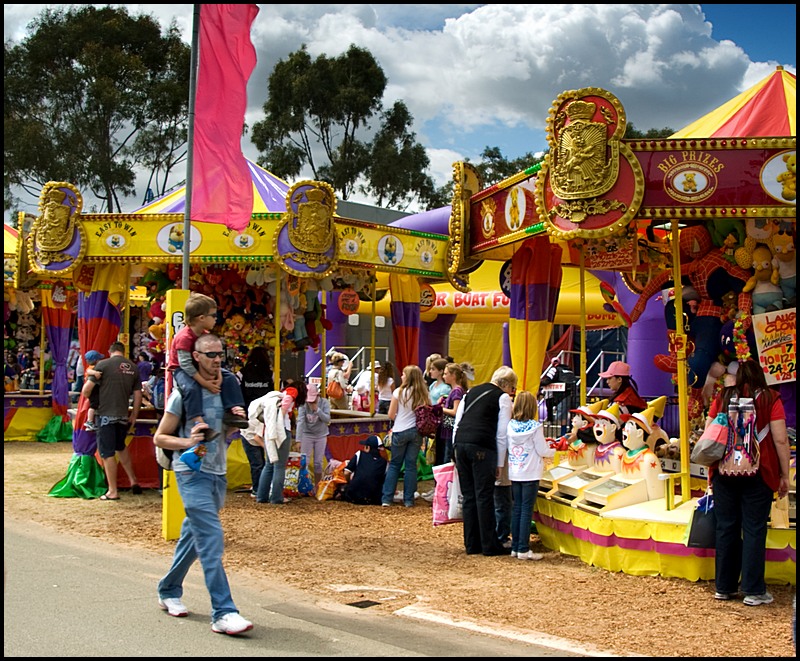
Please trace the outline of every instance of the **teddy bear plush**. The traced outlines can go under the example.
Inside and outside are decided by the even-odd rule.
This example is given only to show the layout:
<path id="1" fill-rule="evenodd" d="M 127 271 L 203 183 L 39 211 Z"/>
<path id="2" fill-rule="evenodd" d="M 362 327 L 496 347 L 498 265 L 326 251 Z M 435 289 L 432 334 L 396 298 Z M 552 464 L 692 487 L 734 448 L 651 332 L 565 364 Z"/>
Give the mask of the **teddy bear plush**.
<path id="1" fill-rule="evenodd" d="M 757 245 L 765 245 L 774 253 L 773 236 L 779 231 L 779 221 L 776 219 L 754 218 L 746 218 L 745 223 L 746 236 L 744 245 L 735 250 L 735 259 L 738 266 L 744 269 L 748 269 L 753 267 L 753 251 Z"/>
<path id="2" fill-rule="evenodd" d="M 794 239 L 790 231 L 783 229 L 773 236 L 774 254 L 775 252 L 774 262 L 776 263 L 779 275 L 779 285 L 782 291 L 784 308 L 796 307 L 796 260 Z"/>
<path id="3" fill-rule="evenodd" d="M 794 201 L 796 198 L 796 152 L 790 152 L 783 155 L 783 159 L 786 164 L 786 170 L 777 175 L 776 179 L 782 186 L 782 197 L 788 201 Z"/>

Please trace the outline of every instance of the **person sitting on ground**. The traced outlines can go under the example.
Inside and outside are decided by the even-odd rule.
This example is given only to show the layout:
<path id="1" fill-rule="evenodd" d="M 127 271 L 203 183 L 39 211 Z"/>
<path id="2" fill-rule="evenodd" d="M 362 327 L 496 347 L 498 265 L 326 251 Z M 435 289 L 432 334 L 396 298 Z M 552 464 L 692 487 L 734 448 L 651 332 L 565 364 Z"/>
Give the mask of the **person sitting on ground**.
<path id="1" fill-rule="evenodd" d="M 233 373 L 226 369 L 221 369 L 213 382 L 205 378 L 197 369 L 193 356 L 195 342 L 202 335 L 210 332 L 216 326 L 217 305 L 213 298 L 197 292 L 191 292 L 185 306 L 186 325 L 175 334 L 169 354 L 168 368 L 173 374 L 174 379 L 184 396 L 187 414 L 191 422 L 204 422 L 202 403 L 202 389 L 204 388 L 215 394 L 221 392 L 222 400 L 226 412 L 223 422 L 224 426 L 246 429 L 248 424 L 240 382 Z M 216 437 L 217 431 L 207 426 L 209 441 Z M 217 356 L 206 356 L 212 359 Z M 224 351 L 221 355 L 224 360 Z"/>
<path id="2" fill-rule="evenodd" d="M 89 398 L 89 407 L 87 411 L 87 418 L 83 428 L 88 431 L 97 431 L 98 427 L 95 421 L 96 412 L 100 402 L 100 388 L 94 388 Z M 95 350 L 90 350 L 84 355 L 87 365 L 84 371 L 85 377 L 93 376 L 98 379 L 103 375 L 94 369 L 98 361 L 105 357 L 102 353 Z"/>
<path id="3" fill-rule="evenodd" d="M 382 490 L 388 464 L 386 458 L 380 453 L 381 441 L 377 436 L 373 435 L 359 442 L 364 448 L 356 452 L 347 465 L 344 472 L 345 476 L 348 480 L 342 499 L 355 504 L 380 505 Z"/>

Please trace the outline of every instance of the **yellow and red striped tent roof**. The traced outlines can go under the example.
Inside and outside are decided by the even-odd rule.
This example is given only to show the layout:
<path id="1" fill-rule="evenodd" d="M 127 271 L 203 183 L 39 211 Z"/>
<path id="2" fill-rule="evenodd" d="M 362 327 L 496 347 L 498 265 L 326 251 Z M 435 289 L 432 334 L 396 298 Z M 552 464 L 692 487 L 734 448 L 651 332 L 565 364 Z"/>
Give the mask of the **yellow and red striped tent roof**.
<path id="1" fill-rule="evenodd" d="M 4 255 L 16 255 L 18 242 L 18 231 L 4 222 Z"/>
<path id="2" fill-rule="evenodd" d="M 781 137 L 796 136 L 796 75 L 789 72 L 778 66 L 776 70 L 755 85 L 674 134 L 670 138 L 703 138 L 746 137 Z"/>

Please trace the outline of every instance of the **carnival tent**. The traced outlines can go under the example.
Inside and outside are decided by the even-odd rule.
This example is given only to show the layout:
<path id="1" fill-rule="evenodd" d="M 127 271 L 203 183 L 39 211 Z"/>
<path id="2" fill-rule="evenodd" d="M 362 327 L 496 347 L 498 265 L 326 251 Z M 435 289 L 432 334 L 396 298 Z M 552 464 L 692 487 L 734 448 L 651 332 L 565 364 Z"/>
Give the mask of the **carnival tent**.
<path id="1" fill-rule="evenodd" d="M 770 137 L 796 136 L 796 75 L 784 70 L 782 66 L 778 66 L 775 71 L 747 90 L 672 135 L 672 138 Z"/>
<path id="2" fill-rule="evenodd" d="M 18 231 L 4 222 L 4 255 L 15 255 L 16 253 L 18 238 Z"/>
<path id="3" fill-rule="evenodd" d="M 249 160 L 246 160 L 252 180 L 254 194 L 253 213 L 281 213 L 286 210 L 285 199 L 291 185 Z M 157 199 L 152 202 L 137 209 L 132 213 L 185 213 L 185 203 L 186 187 L 182 186 L 170 193 Z"/>

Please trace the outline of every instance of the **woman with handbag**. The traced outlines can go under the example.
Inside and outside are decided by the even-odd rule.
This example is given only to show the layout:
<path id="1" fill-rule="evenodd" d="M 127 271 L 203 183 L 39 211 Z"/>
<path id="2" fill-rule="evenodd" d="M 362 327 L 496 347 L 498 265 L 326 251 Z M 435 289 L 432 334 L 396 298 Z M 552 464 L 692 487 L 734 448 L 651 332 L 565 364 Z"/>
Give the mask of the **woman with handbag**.
<path id="1" fill-rule="evenodd" d="M 774 493 L 785 498 L 789 489 L 789 448 L 784 409 L 779 393 L 768 387 L 761 366 L 754 360 L 748 359 L 740 362 L 735 385 L 724 389 L 711 404 L 707 424 L 714 420 L 719 412 L 732 411 L 742 398 L 752 398 L 755 420 L 746 436 L 747 450 L 729 448 L 718 464 L 709 468 L 709 480 L 714 496 L 714 507 L 716 515 L 715 599 L 730 600 L 738 596 L 740 576 L 744 605 L 755 606 L 772 603 L 774 597 L 766 590 L 765 571 L 767 527 Z M 745 459 L 753 461 L 751 474 L 727 468 L 729 453 L 738 452 L 738 465 L 743 466 Z M 731 428 L 729 446 L 737 437 L 737 420 L 729 413 Z"/>
<path id="2" fill-rule="evenodd" d="M 453 458 L 452 440 L 456 412 L 461 401 L 469 388 L 468 381 L 460 364 L 454 363 L 448 363 L 444 369 L 443 376 L 444 382 L 451 387 L 443 406 L 443 419 L 436 442 L 442 446 L 442 457 L 438 464 L 451 462 Z"/>
<path id="3" fill-rule="evenodd" d="M 413 507 L 415 503 L 415 495 L 417 488 L 417 459 L 422 443 L 422 438 L 418 432 L 415 411 L 417 407 L 428 405 L 430 401 L 429 394 L 421 369 L 415 365 L 408 365 L 402 370 L 401 384 L 393 393 L 388 414 L 389 418 L 394 421 L 391 433 L 391 457 L 383 488 L 381 505 L 389 508 L 393 501 L 395 489 L 399 478 L 401 466 L 404 466 L 404 477 L 403 500 L 405 507 Z"/>
<path id="4" fill-rule="evenodd" d="M 330 365 L 327 377 L 327 381 L 326 394 L 329 398 L 332 409 L 346 410 L 350 409 L 349 396 L 352 390 L 349 384 L 349 379 L 351 375 L 352 365 L 345 354 L 338 352 L 334 352 L 329 357 Z"/>

